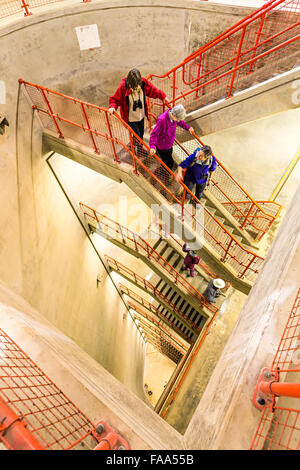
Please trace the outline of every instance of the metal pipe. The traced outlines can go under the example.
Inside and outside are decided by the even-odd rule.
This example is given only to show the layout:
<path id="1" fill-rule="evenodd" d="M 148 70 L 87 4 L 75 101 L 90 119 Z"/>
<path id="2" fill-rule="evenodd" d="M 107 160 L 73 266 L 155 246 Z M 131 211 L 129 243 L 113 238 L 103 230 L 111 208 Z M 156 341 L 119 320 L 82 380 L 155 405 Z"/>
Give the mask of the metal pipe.
<path id="1" fill-rule="evenodd" d="M 278 397 L 287 397 L 300 398 L 300 383 L 287 383 L 275 382 L 277 381 L 271 382 L 264 381 L 260 382 L 260 391 L 266 394 L 270 394 L 274 395 Z"/>

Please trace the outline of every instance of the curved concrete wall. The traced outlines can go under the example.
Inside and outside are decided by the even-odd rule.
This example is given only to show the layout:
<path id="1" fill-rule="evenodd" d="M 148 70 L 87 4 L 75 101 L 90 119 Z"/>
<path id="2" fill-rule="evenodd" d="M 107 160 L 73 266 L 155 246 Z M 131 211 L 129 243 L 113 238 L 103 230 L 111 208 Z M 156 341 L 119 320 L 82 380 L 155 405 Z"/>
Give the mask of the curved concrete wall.
<path id="1" fill-rule="evenodd" d="M 145 0 L 123 1 L 103 1 L 66 6 L 58 4 L 47 12 L 35 10 L 33 16 L 16 20 L 12 17 L 0 26 L 1 97 L 0 102 L 0 114 L 5 114 L 11 124 L 5 135 L 0 137 L 1 160 L 0 165 L 1 206 L 0 219 L 0 279 L 25 299 L 115 376 L 143 398 L 143 376 L 144 344 L 126 315 L 126 308 L 51 171 L 42 153 L 38 120 L 33 118 L 31 109 L 22 93 L 19 100 L 18 77 L 102 105 L 107 105 L 108 98 L 128 69 L 138 65 L 145 76 L 151 72 L 164 72 L 179 62 L 193 49 L 231 25 L 248 12 L 244 9 L 214 6 L 199 2 Z M 101 47 L 90 50 L 81 50 L 76 36 L 75 27 L 97 24 L 100 36 Z M 104 281 L 97 287 L 96 279 L 100 272 Z"/>

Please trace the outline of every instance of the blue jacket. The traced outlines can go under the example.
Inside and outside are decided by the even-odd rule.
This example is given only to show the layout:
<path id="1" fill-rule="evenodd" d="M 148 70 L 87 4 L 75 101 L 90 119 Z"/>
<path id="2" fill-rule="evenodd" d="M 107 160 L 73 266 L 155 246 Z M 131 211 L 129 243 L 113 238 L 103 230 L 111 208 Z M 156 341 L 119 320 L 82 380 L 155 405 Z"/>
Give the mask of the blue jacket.
<path id="1" fill-rule="evenodd" d="M 212 156 L 212 162 L 209 168 L 209 164 L 203 164 L 197 161 L 194 165 L 190 166 L 194 161 L 197 153 L 202 148 L 198 147 L 193 153 L 178 165 L 184 169 L 188 168 L 186 173 L 185 178 L 189 179 L 192 183 L 197 184 L 205 183 L 207 180 L 209 172 L 214 172 L 217 167 L 217 162 L 214 156 Z"/>

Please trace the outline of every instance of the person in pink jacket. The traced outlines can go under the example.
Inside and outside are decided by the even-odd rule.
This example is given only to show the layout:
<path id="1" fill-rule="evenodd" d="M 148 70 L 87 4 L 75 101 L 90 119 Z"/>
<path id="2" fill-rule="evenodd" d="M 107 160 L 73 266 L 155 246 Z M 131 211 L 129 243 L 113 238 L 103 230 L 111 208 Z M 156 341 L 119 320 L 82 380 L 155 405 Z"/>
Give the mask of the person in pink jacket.
<path id="1" fill-rule="evenodd" d="M 172 149 L 175 137 L 177 125 L 191 133 L 195 130 L 183 121 L 186 115 L 185 109 L 181 103 L 173 108 L 164 112 L 158 117 L 157 122 L 151 133 L 149 142 L 150 148 L 150 154 L 154 155 L 155 151 L 161 159 L 171 171 L 173 169 L 174 163 L 172 155 Z"/>

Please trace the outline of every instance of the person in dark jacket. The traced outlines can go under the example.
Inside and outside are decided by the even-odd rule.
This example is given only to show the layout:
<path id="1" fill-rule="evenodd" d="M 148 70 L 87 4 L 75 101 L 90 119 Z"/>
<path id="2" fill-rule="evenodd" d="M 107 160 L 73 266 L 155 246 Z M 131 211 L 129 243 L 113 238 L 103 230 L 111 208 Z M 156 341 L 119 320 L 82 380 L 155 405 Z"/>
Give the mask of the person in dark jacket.
<path id="1" fill-rule="evenodd" d="M 216 170 L 217 166 L 217 162 L 214 156 L 213 157 L 211 147 L 206 145 L 202 147 L 198 147 L 193 153 L 179 164 L 176 176 L 176 180 L 179 181 L 183 180 L 184 184 L 193 192 L 194 187 L 196 186 L 195 194 L 196 198 L 201 199 L 204 189 L 209 185 L 212 172 Z M 190 193 L 186 192 L 186 198 L 189 199 L 192 197 Z M 185 174 L 183 178 L 183 169 L 186 169 Z"/>
<path id="2" fill-rule="evenodd" d="M 208 284 L 206 288 L 203 293 L 203 296 L 211 303 L 216 303 L 216 302 L 215 298 L 220 296 L 221 294 L 220 289 L 224 288 L 225 284 L 224 280 L 217 278 L 219 279 L 212 279 Z"/>
<path id="3" fill-rule="evenodd" d="M 109 111 L 112 115 L 120 107 L 121 118 L 126 122 L 141 139 L 143 139 L 144 131 L 144 118 L 148 116 L 148 110 L 146 97 L 157 99 L 167 103 L 166 99 L 166 95 L 163 91 L 156 88 L 152 83 L 142 76 L 138 69 L 133 69 L 128 72 L 127 78 L 123 78 L 113 96 L 109 98 Z"/>
<path id="4" fill-rule="evenodd" d="M 184 259 L 184 264 L 182 268 L 181 269 L 182 271 L 187 270 L 191 271 L 189 275 L 194 278 L 195 274 L 195 264 L 198 264 L 200 260 L 200 257 L 185 244 L 187 243 L 185 243 L 182 248 L 185 253 L 187 253 L 187 254 Z"/>

